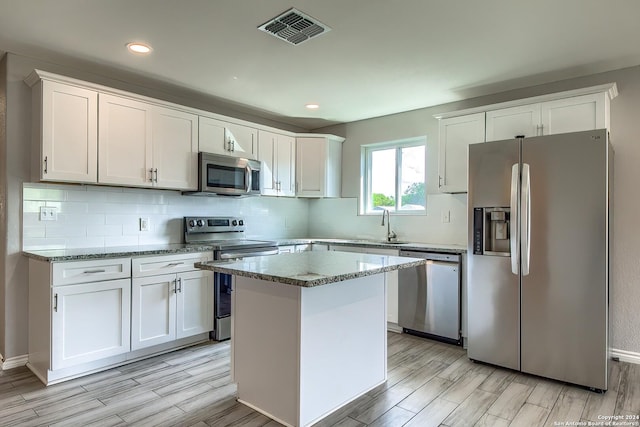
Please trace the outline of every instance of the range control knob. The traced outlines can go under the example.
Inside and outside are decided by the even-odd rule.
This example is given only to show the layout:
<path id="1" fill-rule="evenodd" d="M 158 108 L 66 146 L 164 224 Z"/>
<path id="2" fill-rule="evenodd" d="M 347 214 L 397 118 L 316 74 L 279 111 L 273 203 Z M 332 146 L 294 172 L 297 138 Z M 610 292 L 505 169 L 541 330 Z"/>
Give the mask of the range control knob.
<path id="1" fill-rule="evenodd" d="M 199 219 L 198 221 L 197 219 L 197 226 L 200 227 L 204 226 L 204 221 Z"/>
<path id="2" fill-rule="evenodd" d="M 232 226 L 236 226 L 238 225 L 238 221 L 234 219 L 233 221 L 232 219 Z"/>
<path id="3" fill-rule="evenodd" d="M 189 220 L 188 224 L 191 228 L 195 227 L 195 221 L 193 220 Z"/>
<path id="4" fill-rule="evenodd" d="M 242 226 L 244 225 L 244 221 L 242 220 L 243 219 L 239 220 L 239 225 Z"/>

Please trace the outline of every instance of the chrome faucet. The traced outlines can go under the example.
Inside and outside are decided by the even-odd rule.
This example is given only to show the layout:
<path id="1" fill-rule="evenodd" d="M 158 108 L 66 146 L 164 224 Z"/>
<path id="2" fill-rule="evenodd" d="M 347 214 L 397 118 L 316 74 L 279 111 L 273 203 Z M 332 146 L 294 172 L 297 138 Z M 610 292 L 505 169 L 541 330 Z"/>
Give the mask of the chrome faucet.
<path id="1" fill-rule="evenodd" d="M 385 226 L 385 214 L 387 217 L 387 234 L 386 241 L 389 242 L 395 241 L 397 237 L 396 233 L 392 230 L 390 228 L 390 211 L 387 209 L 383 209 L 382 220 L 381 226 Z"/>

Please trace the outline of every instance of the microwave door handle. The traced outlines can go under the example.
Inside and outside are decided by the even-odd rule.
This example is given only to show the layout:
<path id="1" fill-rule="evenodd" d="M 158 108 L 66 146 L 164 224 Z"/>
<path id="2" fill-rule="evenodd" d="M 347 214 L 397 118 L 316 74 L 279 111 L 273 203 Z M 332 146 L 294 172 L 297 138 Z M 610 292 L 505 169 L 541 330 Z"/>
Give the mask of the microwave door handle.
<path id="1" fill-rule="evenodd" d="M 247 193 L 251 191 L 252 185 L 252 171 L 250 165 L 247 165 L 246 168 L 246 185 L 245 190 Z"/>

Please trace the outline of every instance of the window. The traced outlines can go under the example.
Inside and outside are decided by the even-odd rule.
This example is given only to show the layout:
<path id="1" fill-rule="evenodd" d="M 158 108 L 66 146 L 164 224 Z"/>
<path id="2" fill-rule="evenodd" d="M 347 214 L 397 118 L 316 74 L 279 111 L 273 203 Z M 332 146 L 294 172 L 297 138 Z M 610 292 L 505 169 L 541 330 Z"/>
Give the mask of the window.
<path id="1" fill-rule="evenodd" d="M 362 147 L 362 188 L 360 208 L 360 214 L 375 214 L 386 208 L 395 213 L 426 213 L 425 171 L 426 155 L 426 139 L 422 137 L 386 143 L 367 145 Z"/>

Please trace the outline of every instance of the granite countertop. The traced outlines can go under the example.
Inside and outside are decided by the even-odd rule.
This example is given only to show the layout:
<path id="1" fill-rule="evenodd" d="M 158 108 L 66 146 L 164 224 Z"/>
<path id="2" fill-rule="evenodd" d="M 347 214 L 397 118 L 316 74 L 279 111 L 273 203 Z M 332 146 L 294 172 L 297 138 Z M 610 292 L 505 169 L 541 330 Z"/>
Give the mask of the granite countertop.
<path id="1" fill-rule="evenodd" d="M 327 284 L 426 264 L 427 260 L 415 258 L 327 251 L 317 252 L 306 252 L 283 254 L 272 256 L 253 257 L 230 262 L 226 261 L 214 261 L 194 264 L 196 267 L 217 272 L 304 287 L 313 287 Z"/>
<path id="2" fill-rule="evenodd" d="M 175 254 L 212 251 L 211 246 L 204 245 L 182 244 L 165 244 L 163 245 L 142 245 L 111 247 L 85 248 L 61 249 L 23 251 L 24 256 L 38 260 L 48 262 L 71 261 L 75 261 L 95 259 L 102 259 L 122 257 Z"/>
<path id="3" fill-rule="evenodd" d="M 317 243 L 324 243 L 336 245 L 373 247 L 380 248 L 384 248 L 404 250 L 414 250 L 423 251 L 427 250 L 436 252 L 451 253 L 457 253 L 459 254 L 468 252 L 466 245 L 452 244 L 426 243 L 400 241 L 394 242 L 390 242 L 360 239 L 343 239 L 319 238 L 317 239 L 311 239 L 312 242 Z"/>
<path id="4" fill-rule="evenodd" d="M 212 247 L 205 244 L 163 244 L 159 245 L 140 245 L 111 247 L 81 248 L 38 250 L 22 251 L 25 256 L 41 261 L 50 262 L 79 261 L 83 260 L 154 255 L 161 255 L 210 251 Z M 466 253 L 466 247 L 461 245 L 417 243 L 407 242 L 397 242 L 389 243 L 371 240 L 343 239 L 283 238 L 274 240 L 279 246 L 300 244 L 321 243 L 336 245 L 355 245 L 359 246 L 405 250 L 431 250 L 436 252 L 455 253 Z"/>

